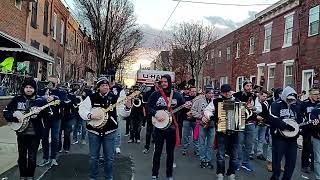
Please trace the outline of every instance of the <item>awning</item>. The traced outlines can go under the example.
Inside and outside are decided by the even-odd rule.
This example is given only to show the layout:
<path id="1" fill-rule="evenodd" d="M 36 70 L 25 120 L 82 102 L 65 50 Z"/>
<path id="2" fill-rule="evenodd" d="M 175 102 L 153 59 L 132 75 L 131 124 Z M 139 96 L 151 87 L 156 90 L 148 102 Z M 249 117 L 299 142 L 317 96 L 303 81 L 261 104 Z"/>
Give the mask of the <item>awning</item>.
<path id="1" fill-rule="evenodd" d="M 40 59 L 53 63 L 54 62 L 54 58 L 45 53 L 42 52 L 28 44 L 3 32 L 0 31 L 0 51 L 7 52 L 14 52 L 21 53 L 27 56 L 32 56 L 33 58 Z"/>

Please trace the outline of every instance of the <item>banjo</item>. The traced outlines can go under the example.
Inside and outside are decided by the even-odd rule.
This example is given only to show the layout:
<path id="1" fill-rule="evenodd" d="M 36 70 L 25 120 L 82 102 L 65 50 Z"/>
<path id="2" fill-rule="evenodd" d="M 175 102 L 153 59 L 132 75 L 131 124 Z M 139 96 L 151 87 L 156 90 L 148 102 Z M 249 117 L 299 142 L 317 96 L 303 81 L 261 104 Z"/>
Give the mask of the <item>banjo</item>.
<path id="1" fill-rule="evenodd" d="M 305 122 L 299 124 L 293 119 L 283 119 L 283 123 L 284 122 L 291 126 L 295 129 L 294 131 L 282 130 L 284 131 L 278 130 L 282 136 L 289 138 L 292 137 L 296 137 L 294 136 L 298 135 L 300 128 L 301 127 L 315 122 L 319 120 L 317 119 L 316 119 Z"/>
<path id="2" fill-rule="evenodd" d="M 141 86 L 139 90 L 137 91 L 135 91 L 130 95 L 114 104 L 112 104 L 106 108 L 99 107 L 95 107 L 91 109 L 91 114 L 97 114 L 101 116 L 103 118 L 99 120 L 92 120 L 88 121 L 88 125 L 89 125 L 95 128 L 101 128 L 106 125 L 107 122 L 109 118 L 108 112 L 113 110 L 117 106 L 124 103 L 126 100 L 127 102 L 128 97 L 135 97 L 142 93 L 144 90 L 146 86 Z M 112 117 L 110 117 L 110 119 L 116 122 L 116 120 Z"/>
<path id="3" fill-rule="evenodd" d="M 35 114 L 38 113 L 43 110 L 50 106 L 57 105 L 61 104 L 60 103 L 60 100 L 55 100 L 43 106 L 31 111 L 27 113 L 23 113 L 22 111 L 16 111 L 12 114 L 16 117 L 17 116 L 21 116 L 22 113 L 23 117 L 23 120 L 20 122 L 9 122 L 9 125 L 11 129 L 17 132 L 22 132 L 28 127 L 29 123 L 30 117 Z"/>
<path id="4" fill-rule="evenodd" d="M 176 108 L 171 112 L 170 112 L 167 110 L 157 110 L 156 114 L 152 118 L 152 123 L 156 128 L 164 130 L 170 127 L 172 123 L 173 119 L 172 120 L 172 115 L 176 113 L 184 108 L 185 108 L 185 104 L 182 105 Z M 164 120 L 162 121 L 161 122 L 156 119 L 155 116 L 160 116 L 164 117 Z M 198 98 L 204 95 L 200 95 L 196 97 L 191 101 L 193 103 L 195 100 L 200 99 Z"/>

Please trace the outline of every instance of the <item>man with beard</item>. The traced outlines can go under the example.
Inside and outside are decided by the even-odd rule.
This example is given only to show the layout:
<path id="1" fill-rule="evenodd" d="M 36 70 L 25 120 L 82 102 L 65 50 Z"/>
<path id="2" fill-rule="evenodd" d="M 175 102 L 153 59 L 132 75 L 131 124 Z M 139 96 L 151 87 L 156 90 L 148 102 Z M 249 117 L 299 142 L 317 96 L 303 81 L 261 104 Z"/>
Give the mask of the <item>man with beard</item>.
<path id="1" fill-rule="evenodd" d="M 100 151 L 101 145 L 103 150 L 105 180 L 112 180 L 114 152 L 116 133 L 118 126 L 117 115 L 121 115 L 122 117 L 126 117 L 130 115 L 131 107 L 131 98 L 128 98 L 124 104 L 120 104 L 115 108 L 107 112 L 108 118 L 107 122 L 101 127 L 97 128 L 87 124 L 89 144 L 90 162 L 90 179 L 95 180 L 98 178 L 99 170 L 99 163 Z M 107 108 L 111 105 L 117 103 L 118 98 L 110 89 L 109 82 L 106 77 L 103 76 L 98 79 L 97 84 L 98 91 L 89 96 L 80 104 L 79 109 L 79 113 L 82 119 L 86 121 L 90 121 L 101 120 L 103 117 L 100 113 L 91 113 L 93 108 Z"/>
<path id="2" fill-rule="evenodd" d="M 229 160 L 229 166 L 226 174 L 229 178 L 229 180 L 235 180 L 235 175 L 237 163 L 237 159 L 238 137 L 238 132 L 236 131 L 231 131 L 227 130 L 226 132 L 216 132 L 216 139 L 218 148 L 216 156 L 217 158 L 217 167 L 216 172 L 217 178 L 218 180 L 222 180 L 224 179 L 225 171 L 225 154 L 228 149 L 231 152 L 228 152 L 230 157 Z M 231 86 L 228 84 L 223 84 L 221 87 L 221 91 L 220 96 L 216 98 L 208 105 L 204 111 L 205 118 L 215 122 L 215 126 L 217 127 L 218 123 L 220 120 L 218 109 L 218 104 L 225 101 L 230 100 L 232 99 L 231 90 Z"/>
<path id="3" fill-rule="evenodd" d="M 174 153 L 174 149 L 177 142 L 178 147 L 180 144 L 178 125 L 175 117 L 176 116 L 172 115 L 173 121 L 171 125 L 166 129 L 160 129 L 155 126 L 154 132 L 155 144 L 155 148 L 153 158 L 152 179 L 156 179 L 159 177 L 160 161 L 161 156 L 164 143 L 166 140 L 166 151 L 167 155 L 166 168 L 166 176 L 169 180 L 173 180 L 173 169 Z M 160 115 L 156 115 L 157 110 L 168 110 L 173 111 L 171 110 L 175 108 L 184 104 L 185 100 L 183 98 L 180 93 L 172 90 L 172 83 L 170 75 L 165 74 L 161 78 L 161 89 L 153 93 L 150 97 L 148 101 L 149 111 L 150 115 L 154 117 L 157 121 L 161 122 L 166 121 L 164 117 Z"/>
<path id="4" fill-rule="evenodd" d="M 50 108 L 47 108 L 42 111 L 38 110 L 38 112 L 30 117 L 29 123 L 26 129 L 21 132 L 17 132 L 18 153 L 19 153 L 18 159 L 18 163 L 20 174 L 20 180 L 33 180 L 36 166 L 36 161 L 37 153 L 40 142 L 42 131 L 44 123 L 42 118 L 51 119 L 53 114 Z M 35 81 L 31 79 L 26 79 L 22 85 L 22 95 L 15 96 L 11 101 L 4 110 L 4 114 L 5 119 L 9 122 L 23 122 L 24 118 L 23 114 L 17 112 L 24 112 L 28 111 L 35 110 L 47 104 L 47 100 L 46 99 L 36 95 L 37 93 L 37 86 Z"/>

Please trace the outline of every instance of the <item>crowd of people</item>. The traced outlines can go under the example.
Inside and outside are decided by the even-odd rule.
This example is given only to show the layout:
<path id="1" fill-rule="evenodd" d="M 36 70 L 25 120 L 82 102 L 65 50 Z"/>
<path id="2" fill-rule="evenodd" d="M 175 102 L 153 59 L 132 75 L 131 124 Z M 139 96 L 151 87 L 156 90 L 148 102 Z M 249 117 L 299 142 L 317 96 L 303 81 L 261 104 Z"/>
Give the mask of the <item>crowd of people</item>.
<path id="1" fill-rule="evenodd" d="M 210 85 L 206 85 L 202 93 L 197 92 L 197 87 L 190 85 L 181 90 L 176 90 L 169 75 L 164 75 L 147 90 L 135 85 L 130 91 L 104 76 L 99 77 L 94 89 L 83 84 L 73 84 L 69 87 L 62 86 L 55 82 L 50 82 L 44 87 L 38 89 L 37 83 L 32 79 L 26 79 L 22 85 L 21 95 L 16 95 L 4 110 L 4 118 L 11 123 L 17 123 L 28 122 L 27 126 L 17 133 L 18 150 L 19 154 L 18 162 L 21 180 L 34 179 L 35 166 L 58 166 L 57 153 L 69 153 L 71 144 L 89 144 L 90 167 L 89 176 L 91 180 L 97 179 L 99 172 L 99 160 L 103 159 L 105 179 L 113 180 L 112 169 L 115 153 L 120 154 L 121 134 L 119 126 L 120 121 L 126 120 L 126 135 L 128 135 L 128 143 L 141 143 L 141 127 L 146 127 L 145 141 L 143 153 L 148 154 L 154 142 L 154 148 L 151 179 L 159 179 L 160 162 L 164 144 L 166 144 L 166 176 L 169 180 L 173 180 L 174 154 L 177 147 L 184 157 L 192 153 L 199 158 L 199 168 L 216 169 L 216 179 L 223 180 L 226 175 L 229 180 L 236 180 L 236 174 L 241 168 L 248 172 L 256 171 L 251 162 L 254 158 L 266 162 L 266 169 L 272 173 L 271 180 L 279 180 L 283 170 L 282 180 L 291 180 L 295 169 L 297 154 L 297 138 L 302 134 L 303 140 L 301 163 L 301 174 L 308 180 L 310 173 L 314 173 L 317 180 L 320 180 L 320 126 L 319 122 L 320 112 L 319 89 L 313 87 L 309 91 L 309 97 L 304 100 L 300 100 L 298 95 L 294 89 L 290 87 L 274 89 L 272 93 L 264 90 L 260 87 L 254 89 L 254 84 L 248 80 L 243 83 L 243 90 L 234 92 L 229 84 L 223 84 L 216 90 Z M 239 120 L 244 122 L 240 127 L 240 122 L 236 121 L 235 111 L 230 111 L 230 105 L 240 104 L 244 111 Z M 43 159 L 37 164 L 36 155 L 41 142 L 43 150 Z M 42 108 L 47 104 L 56 100 L 60 100 L 60 104 Z M 24 114 L 31 111 L 36 112 L 26 119 Z M 221 126 L 223 123 L 232 124 L 233 128 Z M 213 162 L 212 155 L 216 154 L 216 163 Z M 227 170 L 225 163 L 229 161 Z"/>

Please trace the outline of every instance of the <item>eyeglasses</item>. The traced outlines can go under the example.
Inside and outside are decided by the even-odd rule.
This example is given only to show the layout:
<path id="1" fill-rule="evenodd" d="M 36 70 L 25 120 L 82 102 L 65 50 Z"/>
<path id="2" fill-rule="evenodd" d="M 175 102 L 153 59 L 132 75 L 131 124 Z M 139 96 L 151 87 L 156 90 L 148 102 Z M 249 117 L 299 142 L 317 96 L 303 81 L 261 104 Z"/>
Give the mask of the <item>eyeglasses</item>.
<path id="1" fill-rule="evenodd" d="M 319 96 L 319 92 L 318 94 L 313 94 L 311 95 Z"/>

